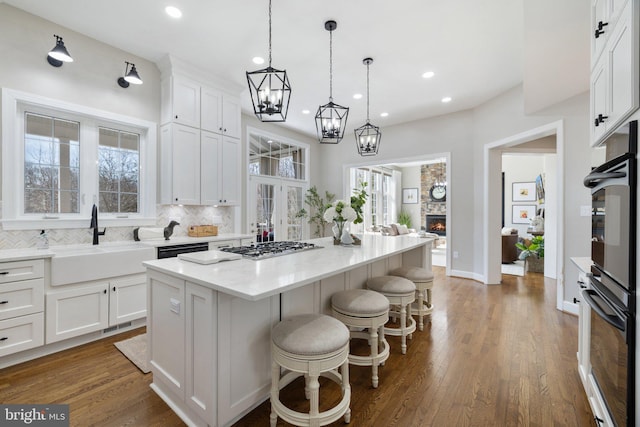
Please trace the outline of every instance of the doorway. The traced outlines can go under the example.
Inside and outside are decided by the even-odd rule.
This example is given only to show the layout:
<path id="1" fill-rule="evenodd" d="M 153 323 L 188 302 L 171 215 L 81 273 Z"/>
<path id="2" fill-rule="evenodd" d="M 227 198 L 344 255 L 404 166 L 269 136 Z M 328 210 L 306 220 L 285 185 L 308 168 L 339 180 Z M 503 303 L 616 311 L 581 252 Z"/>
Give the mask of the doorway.
<path id="1" fill-rule="evenodd" d="M 563 244 L 564 228 L 561 220 L 564 216 L 563 207 L 563 166 L 564 146 L 563 125 L 562 121 L 558 121 L 488 144 L 484 145 L 484 191 L 485 195 L 483 240 L 484 244 L 483 251 L 484 276 L 482 281 L 486 284 L 501 284 L 501 236 L 498 232 L 501 228 L 501 187 L 502 153 L 506 150 L 514 150 L 514 147 L 527 142 L 554 135 L 556 142 L 556 161 L 554 166 L 551 170 L 555 175 L 555 185 L 548 187 L 545 202 L 545 217 L 550 218 L 555 218 L 555 221 L 546 221 L 545 228 L 545 258 L 549 257 L 557 282 L 557 296 L 556 305 L 558 309 L 562 310 L 564 295 L 563 273 L 564 269 L 564 248 Z"/>

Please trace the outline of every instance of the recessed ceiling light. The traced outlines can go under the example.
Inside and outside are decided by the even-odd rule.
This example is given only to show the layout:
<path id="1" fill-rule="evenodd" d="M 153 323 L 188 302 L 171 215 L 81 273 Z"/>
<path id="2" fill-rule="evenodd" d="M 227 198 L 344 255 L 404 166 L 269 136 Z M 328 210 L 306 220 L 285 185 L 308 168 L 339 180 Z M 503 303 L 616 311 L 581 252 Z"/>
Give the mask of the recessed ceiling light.
<path id="1" fill-rule="evenodd" d="M 274 142 L 271 140 L 267 140 L 268 145 L 269 144 L 272 144 Z"/>
<path id="2" fill-rule="evenodd" d="M 310 114 L 310 110 L 306 109 L 304 109 L 303 111 L 302 109 L 302 114 Z"/>
<path id="3" fill-rule="evenodd" d="M 453 99 L 450 97 L 445 97 L 443 98 L 442 98 L 441 102 L 446 103 L 450 102 Z"/>
<path id="4" fill-rule="evenodd" d="M 353 95 L 353 98 L 356 99 L 360 99 L 364 96 L 362 94 L 358 93 L 357 93 Z"/>
<path id="5" fill-rule="evenodd" d="M 436 74 L 432 71 L 428 71 L 422 74 L 423 79 L 424 78 L 427 79 L 431 78 Z"/>
<path id="6" fill-rule="evenodd" d="M 384 112 L 379 115 L 382 117 L 387 117 L 388 115 L 388 113 L 386 112 Z"/>
<path id="7" fill-rule="evenodd" d="M 172 6 L 168 6 L 165 8 L 165 12 L 171 17 L 176 19 L 181 17 L 183 15 L 182 14 L 181 10 L 176 7 Z"/>
<path id="8" fill-rule="evenodd" d="M 253 63 L 257 64 L 259 65 L 264 63 L 265 62 L 264 58 L 260 57 L 257 56 L 252 59 Z"/>

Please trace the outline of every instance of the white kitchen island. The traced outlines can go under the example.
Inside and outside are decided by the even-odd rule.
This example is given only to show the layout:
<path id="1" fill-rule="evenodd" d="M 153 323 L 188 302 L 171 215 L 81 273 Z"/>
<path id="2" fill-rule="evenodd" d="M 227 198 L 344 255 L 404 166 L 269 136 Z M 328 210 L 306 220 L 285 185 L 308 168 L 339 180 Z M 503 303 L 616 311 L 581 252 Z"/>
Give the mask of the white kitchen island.
<path id="1" fill-rule="evenodd" d="M 364 287 L 368 278 L 384 274 L 402 265 L 411 265 L 431 269 L 431 254 L 432 238 L 421 238 L 414 235 L 390 236 L 366 233 L 360 246 L 334 246 L 330 238 L 309 240 L 321 248 L 259 260 L 244 259 L 204 265 L 173 258 L 144 262 L 147 268 L 148 298 L 147 330 L 149 358 L 153 374 L 152 389 L 190 426 L 228 426 L 268 398 L 271 379 L 270 334 L 272 326 L 285 316 L 302 313 L 330 313 L 330 297 L 336 291 Z"/>

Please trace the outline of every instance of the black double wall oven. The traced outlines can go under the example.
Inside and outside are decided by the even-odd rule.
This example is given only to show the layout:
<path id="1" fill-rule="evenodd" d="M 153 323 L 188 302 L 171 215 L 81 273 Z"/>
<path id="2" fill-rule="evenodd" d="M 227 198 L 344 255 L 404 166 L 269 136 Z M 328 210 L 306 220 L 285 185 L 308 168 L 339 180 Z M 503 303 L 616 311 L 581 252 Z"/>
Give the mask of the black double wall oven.
<path id="1" fill-rule="evenodd" d="M 591 371 L 612 421 L 619 426 L 635 426 L 635 368 L 636 266 L 636 190 L 637 121 L 632 121 L 619 128 L 604 143 L 606 154 L 606 162 L 595 168 L 584 180 L 584 184 L 592 190 L 592 231 L 591 248 L 593 264 L 587 288 L 582 290 L 583 299 L 591 306 L 590 353 Z"/>

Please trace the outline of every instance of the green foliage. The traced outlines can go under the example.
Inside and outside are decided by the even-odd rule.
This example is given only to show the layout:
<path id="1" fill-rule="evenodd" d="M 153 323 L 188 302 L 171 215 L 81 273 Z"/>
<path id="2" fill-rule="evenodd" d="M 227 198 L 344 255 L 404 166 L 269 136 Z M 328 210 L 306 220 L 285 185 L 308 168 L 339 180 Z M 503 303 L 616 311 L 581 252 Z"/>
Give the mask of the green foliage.
<path id="1" fill-rule="evenodd" d="M 325 191 L 324 198 L 320 196 L 316 187 L 317 186 L 313 186 L 308 189 L 305 195 L 304 203 L 310 206 L 310 212 L 307 212 L 303 207 L 296 215 L 296 217 L 303 218 L 308 218 L 308 222 L 315 227 L 314 235 L 317 237 L 323 237 L 325 234 L 325 228 L 328 223 L 324 220 L 323 216 L 326 209 L 331 205 L 335 198 L 335 194 Z"/>
<path id="2" fill-rule="evenodd" d="M 398 213 L 398 223 L 404 225 L 408 228 L 412 228 L 412 221 L 410 213 L 406 211 L 402 210 Z"/>
<path id="3" fill-rule="evenodd" d="M 534 256 L 538 258 L 544 258 L 544 236 L 534 236 L 528 245 L 519 242 L 515 244 L 517 248 L 522 251 L 519 256 L 519 259 L 523 260 L 530 256 Z"/>
<path id="4" fill-rule="evenodd" d="M 354 194 L 351 196 L 350 201 L 351 206 L 355 211 L 358 217 L 353 222 L 354 224 L 358 224 L 363 222 L 363 210 L 368 194 L 366 193 L 367 183 L 365 182 L 360 182 L 360 189 L 353 189 Z"/>

